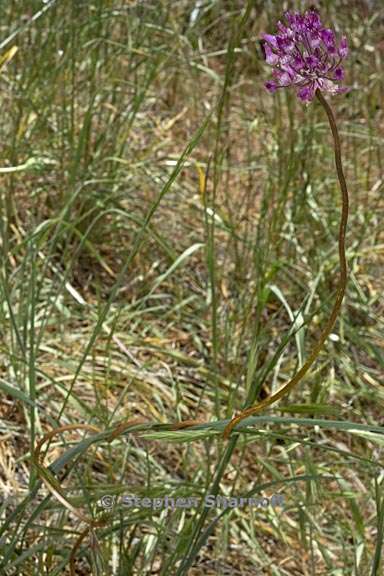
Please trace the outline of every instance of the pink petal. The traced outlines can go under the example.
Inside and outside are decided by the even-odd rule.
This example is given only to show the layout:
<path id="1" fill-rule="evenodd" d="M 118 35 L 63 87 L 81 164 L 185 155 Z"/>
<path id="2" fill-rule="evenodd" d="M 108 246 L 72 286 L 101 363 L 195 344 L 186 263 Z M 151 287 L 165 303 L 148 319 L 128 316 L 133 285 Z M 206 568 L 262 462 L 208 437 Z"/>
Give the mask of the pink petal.
<path id="1" fill-rule="evenodd" d="M 278 63 L 279 59 L 279 57 L 273 52 L 268 44 L 265 44 L 264 48 L 266 57 L 266 62 L 271 65 L 275 65 Z"/>
<path id="2" fill-rule="evenodd" d="M 275 36 L 273 35 L 267 34 L 263 34 L 263 39 L 273 48 L 277 50 L 278 48 L 277 40 Z"/>
<path id="3" fill-rule="evenodd" d="M 348 44 L 347 39 L 344 35 L 341 39 L 339 49 L 339 54 L 341 58 L 345 58 L 348 54 Z"/>
<path id="4" fill-rule="evenodd" d="M 264 85 L 267 90 L 272 93 L 276 92 L 277 88 L 278 88 L 277 84 L 273 81 L 266 81 Z"/>

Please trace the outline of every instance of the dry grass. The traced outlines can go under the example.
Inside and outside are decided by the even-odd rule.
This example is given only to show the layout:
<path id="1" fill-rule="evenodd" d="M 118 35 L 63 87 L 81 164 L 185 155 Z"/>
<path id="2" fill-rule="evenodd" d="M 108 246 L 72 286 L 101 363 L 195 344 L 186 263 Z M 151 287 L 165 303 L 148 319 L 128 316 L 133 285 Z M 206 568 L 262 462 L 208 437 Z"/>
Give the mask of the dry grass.
<path id="1" fill-rule="evenodd" d="M 1 75 L 3 167 L 21 165 L 33 157 L 35 166 L 2 175 L 1 212 L 0 486 L 3 497 L 0 501 L 0 575 L 70 574 L 70 553 L 85 525 L 41 481 L 31 462 L 31 451 L 41 437 L 55 427 L 85 422 L 106 431 L 124 421 L 137 418 L 150 422 L 149 429 L 122 433 L 111 443 L 104 437 L 84 452 L 86 433 L 73 430 L 52 439 L 44 464 L 54 463 L 64 491 L 87 517 L 100 517 L 97 500 L 104 494 L 202 496 L 209 494 L 226 452 L 217 428 L 172 431 L 167 424 L 190 419 L 221 423 L 244 405 L 249 386 L 257 387 L 259 399 L 268 395 L 296 371 L 299 354 L 308 355 L 329 312 L 338 274 L 337 243 L 339 200 L 330 139 L 324 115 L 316 104 L 304 110 L 291 93 L 272 98 L 262 89 L 266 74 L 257 42 L 261 31 L 272 29 L 283 3 L 254 1 L 244 22 L 245 3 L 238 0 L 197 2 L 191 0 L 52 2 L 40 18 L 30 21 L 41 5 L 32 0 L 21 7 L 12 2 L 4 10 L 0 30 L 2 39 L 29 22 L 2 51 L 16 44 L 18 51 Z M 382 425 L 383 389 L 383 172 L 382 145 L 383 10 L 367 2 L 321 2 L 322 17 L 347 33 L 352 46 L 348 67 L 349 95 L 332 101 L 339 121 L 351 206 L 348 236 L 349 286 L 336 335 L 326 345 L 314 369 L 292 396 L 243 431 L 219 482 L 220 495 L 284 493 L 285 509 L 236 509 L 223 515 L 204 537 L 188 574 L 378 576 L 384 513 L 381 435 L 371 427 Z M 181 575 L 199 511 L 114 510 L 108 523 L 96 530 L 98 546 L 87 536 L 76 553 L 75 574 Z M 292 324 L 287 309 L 296 315 L 308 294 L 307 327 L 272 360 Z M 366 429 L 342 429 L 333 422 L 364 424 Z M 64 464 L 60 459 L 72 448 L 80 450 Z M 188 143 L 191 147 L 180 170 L 177 165 Z M 212 510 L 204 525 L 205 529 L 220 511 Z M 196 134 L 211 113 L 202 135 Z"/>

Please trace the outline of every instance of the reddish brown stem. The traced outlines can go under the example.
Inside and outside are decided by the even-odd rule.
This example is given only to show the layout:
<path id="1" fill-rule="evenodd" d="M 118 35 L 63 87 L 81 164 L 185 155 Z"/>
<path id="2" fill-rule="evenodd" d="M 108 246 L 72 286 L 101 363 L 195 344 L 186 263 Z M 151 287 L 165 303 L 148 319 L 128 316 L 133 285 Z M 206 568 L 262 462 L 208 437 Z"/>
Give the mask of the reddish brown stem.
<path id="1" fill-rule="evenodd" d="M 334 115 L 331 108 L 319 89 L 316 93 L 317 98 L 325 110 L 329 122 L 333 137 L 334 145 L 335 161 L 342 199 L 342 211 L 338 239 L 340 270 L 339 282 L 336 297 L 330 317 L 325 325 L 317 343 L 306 361 L 290 381 L 285 384 L 273 394 L 259 403 L 244 410 L 237 416 L 231 420 L 224 430 L 224 438 L 228 438 L 234 427 L 245 418 L 261 411 L 268 406 L 276 402 L 291 391 L 303 378 L 318 356 L 322 348 L 324 343 L 330 334 L 339 314 L 346 288 L 347 282 L 347 265 L 345 253 L 345 239 L 348 216 L 349 201 L 347 187 L 342 167 L 340 139 Z"/>

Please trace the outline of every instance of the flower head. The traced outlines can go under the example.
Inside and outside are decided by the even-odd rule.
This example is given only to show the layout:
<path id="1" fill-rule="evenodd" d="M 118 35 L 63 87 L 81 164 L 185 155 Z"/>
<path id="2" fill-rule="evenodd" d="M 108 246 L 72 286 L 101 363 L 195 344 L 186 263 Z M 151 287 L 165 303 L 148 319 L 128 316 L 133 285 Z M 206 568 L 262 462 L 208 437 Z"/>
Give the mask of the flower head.
<path id="1" fill-rule="evenodd" d="M 348 55 L 348 46 L 347 39 L 344 35 L 338 43 L 333 29 L 323 27 L 317 10 L 311 9 L 302 14 L 297 12 L 285 12 L 286 23 L 278 22 L 277 27 L 278 31 L 275 35 L 263 34 L 265 56 L 266 62 L 273 67 L 273 79 L 264 84 L 268 91 L 273 92 L 280 88 L 293 86 L 297 88 L 297 95 L 302 101 L 307 102 L 312 100 L 317 89 L 333 94 L 343 93 L 349 90 L 339 84 L 344 79 L 344 70 L 341 64 L 343 59 Z"/>

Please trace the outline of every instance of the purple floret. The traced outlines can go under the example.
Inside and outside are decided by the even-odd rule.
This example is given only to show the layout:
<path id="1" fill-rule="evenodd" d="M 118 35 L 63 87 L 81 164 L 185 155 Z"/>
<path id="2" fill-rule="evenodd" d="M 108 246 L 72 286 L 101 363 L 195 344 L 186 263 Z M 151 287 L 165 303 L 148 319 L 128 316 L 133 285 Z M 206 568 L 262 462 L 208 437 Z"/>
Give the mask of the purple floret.
<path id="1" fill-rule="evenodd" d="M 338 84 L 344 79 L 344 70 L 341 64 L 348 54 L 348 42 L 344 35 L 338 43 L 334 31 L 323 26 L 317 10 L 311 9 L 302 14 L 297 12 L 285 12 L 286 24 L 279 21 L 277 25 L 278 32 L 274 35 L 268 34 L 263 34 L 266 62 L 273 67 L 273 75 L 274 79 L 265 83 L 267 90 L 274 93 L 278 88 L 294 86 L 297 90 L 298 97 L 304 102 L 308 102 L 312 100 L 317 89 L 333 94 L 343 93 L 348 90 Z"/>

